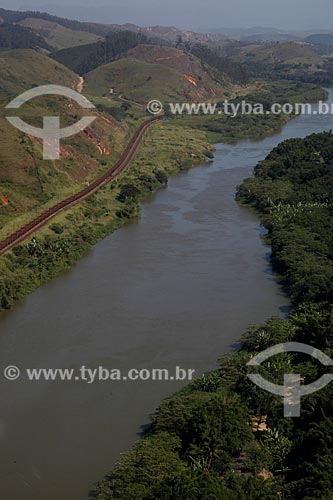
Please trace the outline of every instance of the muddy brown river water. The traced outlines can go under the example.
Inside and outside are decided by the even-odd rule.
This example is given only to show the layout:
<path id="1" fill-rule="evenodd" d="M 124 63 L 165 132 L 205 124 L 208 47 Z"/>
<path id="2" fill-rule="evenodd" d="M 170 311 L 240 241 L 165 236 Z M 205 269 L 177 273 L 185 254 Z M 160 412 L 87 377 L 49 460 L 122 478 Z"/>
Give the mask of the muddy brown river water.
<path id="1" fill-rule="evenodd" d="M 8 365 L 17 365 L 23 374 L 26 368 L 73 368 L 102 366 L 126 371 L 131 368 L 167 368 L 173 371 L 176 366 L 195 369 L 197 376 L 216 367 L 217 356 L 233 348 L 249 323 L 260 322 L 274 315 L 286 315 L 289 304 L 270 269 L 270 250 L 260 239 L 261 230 L 256 216 L 237 205 L 234 199 L 236 187 L 276 144 L 289 137 L 303 137 L 311 133 L 333 128 L 333 118 L 316 116 L 302 116 L 293 120 L 278 134 L 260 141 L 244 141 L 234 145 L 218 144 L 214 162 L 171 178 L 167 188 L 157 192 L 144 204 L 140 221 L 121 229 L 97 245 L 72 269 L 20 302 L 14 310 L 0 316 L 0 500 L 86 500 L 93 483 L 103 478 L 123 452 L 129 449 L 138 437 L 141 427 L 149 422 L 149 416 L 163 398 L 175 392 L 183 384 L 175 381 L 117 382 L 50 381 L 28 382 L 25 376 L 16 381 L 5 381 L 2 370 Z"/>

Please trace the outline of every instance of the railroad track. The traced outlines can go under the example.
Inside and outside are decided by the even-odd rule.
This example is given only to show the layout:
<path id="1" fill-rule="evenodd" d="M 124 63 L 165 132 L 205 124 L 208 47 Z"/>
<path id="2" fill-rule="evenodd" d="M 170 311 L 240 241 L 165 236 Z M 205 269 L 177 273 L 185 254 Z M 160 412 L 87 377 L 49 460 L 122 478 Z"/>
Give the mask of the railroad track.
<path id="1" fill-rule="evenodd" d="M 0 256 L 15 246 L 23 241 L 37 230 L 43 226 L 58 214 L 70 208 L 80 202 L 88 198 L 98 191 L 101 187 L 105 185 L 115 178 L 126 169 L 137 151 L 149 127 L 160 118 L 156 117 L 148 120 L 140 125 L 127 145 L 117 162 L 101 176 L 83 189 L 77 193 L 63 200 L 47 210 L 20 228 L 0 242 Z"/>

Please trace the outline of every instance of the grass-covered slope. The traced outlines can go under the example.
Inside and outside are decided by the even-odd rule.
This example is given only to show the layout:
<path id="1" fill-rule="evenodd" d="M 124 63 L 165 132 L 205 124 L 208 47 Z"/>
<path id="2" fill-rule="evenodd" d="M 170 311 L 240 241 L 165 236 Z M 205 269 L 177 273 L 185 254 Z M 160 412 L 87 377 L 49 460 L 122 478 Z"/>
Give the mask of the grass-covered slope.
<path id="1" fill-rule="evenodd" d="M 85 89 L 88 94 L 96 95 L 106 97 L 115 94 L 134 101 L 142 103 L 147 102 L 152 98 L 161 94 L 169 96 L 176 96 L 180 90 L 186 86 L 181 75 L 169 68 L 156 64 L 147 63 L 130 58 L 125 58 L 102 66 L 85 75 Z"/>
<path id="2" fill-rule="evenodd" d="M 79 117 L 91 113 L 82 109 L 74 102 L 58 96 L 39 97 L 28 102 L 15 112 L 5 109 L 5 105 L 19 94 L 36 86 L 46 84 L 57 84 L 76 89 L 80 78 L 72 71 L 46 56 L 31 50 L 14 50 L 0 53 L 0 95 L 1 111 L 0 130 L 1 138 L 0 161 L 0 195 L 6 202 L 0 201 L 0 234 L 2 238 L 19 225 L 31 218 L 44 207 L 62 198 L 70 192 L 76 191 L 90 179 L 97 176 L 122 148 L 128 128 L 119 124 L 116 120 L 109 121 L 103 119 L 103 114 L 99 114 L 93 125 L 77 135 L 61 141 L 61 159 L 56 161 L 45 161 L 42 157 L 42 145 L 40 140 L 22 133 L 9 123 L 4 117 L 16 115 L 31 124 L 42 128 L 42 117 L 60 115 L 62 126 L 76 123 Z"/>
<path id="3" fill-rule="evenodd" d="M 196 74 L 186 75 L 177 70 L 161 64 L 149 63 L 135 59 L 130 58 L 122 59 L 101 67 L 86 75 L 86 89 L 87 93 L 106 97 L 110 96 L 110 90 L 114 94 L 139 103 L 146 103 L 152 99 L 184 102 L 193 100 L 197 101 L 215 98 L 216 96 L 223 97 L 225 89 L 216 83 L 210 85 L 205 83 L 201 83 Z"/>
<path id="4" fill-rule="evenodd" d="M 159 64 L 177 70 L 183 74 L 196 75 L 198 79 L 204 82 L 208 85 L 214 83 L 213 76 L 217 77 L 218 76 L 217 72 L 213 73 L 212 69 L 197 57 L 189 52 L 172 47 L 163 47 L 156 45 L 140 44 L 126 52 L 128 57 L 143 61 L 148 63 Z M 210 74 L 208 70 L 212 71 L 212 75 Z M 223 77 L 220 73 L 219 78 Z"/>
<path id="5" fill-rule="evenodd" d="M 196 101 L 200 102 L 211 99 L 223 98 L 232 87 L 225 75 L 205 64 L 194 55 L 172 47 L 162 47 L 154 45 L 140 44 L 127 51 L 127 57 L 99 67 L 86 75 L 86 89 L 88 93 L 106 97 L 110 95 L 110 89 L 112 89 L 112 95 L 121 95 L 126 98 L 141 103 L 145 103 L 152 99 L 167 100 Z"/>
<path id="6" fill-rule="evenodd" d="M 161 98 L 166 97 L 185 97 L 202 100 L 225 96 L 227 91 L 232 87 L 231 80 L 223 71 L 213 67 L 192 53 L 172 47 L 154 44 L 141 34 L 136 34 L 127 31 L 123 31 L 109 37 L 103 42 L 57 51 L 51 56 L 58 61 L 82 75 L 86 75 L 88 92 L 100 95 L 107 96 L 111 87 L 117 87 L 119 92 L 138 102 L 146 102 L 148 93 L 150 93 L 150 99 L 155 91 L 162 92 Z M 143 96 L 139 95 L 141 87 Z"/>
<path id="7" fill-rule="evenodd" d="M 27 18 L 19 23 L 21 26 L 29 28 L 38 33 L 42 37 L 43 37 L 49 46 L 53 48 L 53 50 L 57 50 L 96 42 L 102 39 L 100 36 L 85 31 L 75 30 L 47 20 L 35 18 Z"/>
<path id="8" fill-rule="evenodd" d="M 0 98 L 2 102 L 6 99 L 12 98 L 24 91 L 36 86 L 50 83 L 72 87 L 78 81 L 78 77 L 74 72 L 46 56 L 33 50 L 18 49 L 18 50 L 0 51 Z"/>

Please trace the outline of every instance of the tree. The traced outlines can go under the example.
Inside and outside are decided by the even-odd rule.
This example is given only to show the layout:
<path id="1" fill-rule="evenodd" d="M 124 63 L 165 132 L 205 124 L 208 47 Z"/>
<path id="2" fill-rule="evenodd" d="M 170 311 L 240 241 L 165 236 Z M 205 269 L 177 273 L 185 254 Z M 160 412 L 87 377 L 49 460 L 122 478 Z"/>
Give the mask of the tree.
<path id="1" fill-rule="evenodd" d="M 131 201 L 136 199 L 140 194 L 140 192 L 138 188 L 132 184 L 128 183 L 121 186 L 120 192 L 117 197 L 117 200 L 121 202 Z"/>

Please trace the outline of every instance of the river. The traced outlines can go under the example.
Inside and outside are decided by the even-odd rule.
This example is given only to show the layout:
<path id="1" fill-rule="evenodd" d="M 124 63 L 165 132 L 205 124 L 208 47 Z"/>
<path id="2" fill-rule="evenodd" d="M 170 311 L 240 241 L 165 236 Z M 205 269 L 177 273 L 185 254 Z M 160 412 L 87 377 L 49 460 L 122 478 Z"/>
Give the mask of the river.
<path id="1" fill-rule="evenodd" d="M 184 383 L 151 381 L 141 382 L 122 381 L 86 383 L 82 381 L 62 382 L 28 382 L 24 376 L 19 381 L 6 381 L 1 373 L 6 365 L 17 365 L 23 374 L 26 368 L 73 368 L 102 366 L 126 371 L 131 368 L 167 368 L 173 371 L 176 366 L 194 369 L 197 376 L 216 367 L 218 356 L 234 346 L 249 323 L 260 322 L 274 315 L 285 316 L 288 310 L 288 301 L 272 273 L 269 259 L 271 250 L 260 239 L 261 230 L 256 216 L 235 203 L 235 189 L 245 177 L 250 176 L 253 168 L 278 143 L 290 137 L 303 137 L 311 133 L 333 128 L 332 117 L 301 116 L 288 123 L 280 133 L 260 141 L 242 141 L 235 145 L 218 144 L 214 162 L 176 176 L 170 180 L 168 187 L 155 193 L 144 203 L 140 220 L 121 229 L 97 245 L 74 267 L 20 302 L 14 310 L 0 316 L 0 498 L 15 500 L 87 500 L 89 488 L 108 472 L 121 453 L 129 449 L 138 437 L 141 427 L 149 422 L 149 416 L 163 398 L 175 392 Z"/>

